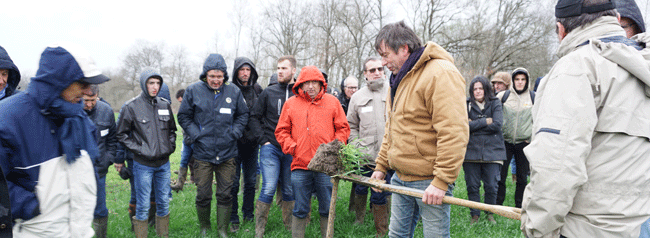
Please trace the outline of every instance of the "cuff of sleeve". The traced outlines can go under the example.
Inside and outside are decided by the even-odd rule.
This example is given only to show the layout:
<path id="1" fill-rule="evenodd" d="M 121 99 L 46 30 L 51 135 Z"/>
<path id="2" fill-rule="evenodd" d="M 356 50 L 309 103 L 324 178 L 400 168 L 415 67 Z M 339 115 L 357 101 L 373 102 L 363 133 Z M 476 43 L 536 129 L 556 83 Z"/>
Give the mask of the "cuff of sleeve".
<path id="1" fill-rule="evenodd" d="M 445 182 L 441 180 L 437 177 L 435 177 L 430 184 L 441 190 L 446 191 L 448 190 L 448 184 Z"/>
<path id="2" fill-rule="evenodd" d="M 382 165 L 377 163 L 374 170 L 377 171 L 379 171 L 385 173 L 389 170 L 388 169 Z"/>

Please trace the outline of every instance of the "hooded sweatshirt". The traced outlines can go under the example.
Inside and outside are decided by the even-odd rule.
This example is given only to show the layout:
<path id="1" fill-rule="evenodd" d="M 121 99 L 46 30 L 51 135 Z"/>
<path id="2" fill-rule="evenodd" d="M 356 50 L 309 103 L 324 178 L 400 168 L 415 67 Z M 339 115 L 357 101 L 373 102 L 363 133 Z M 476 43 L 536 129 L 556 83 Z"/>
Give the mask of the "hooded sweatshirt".
<path id="1" fill-rule="evenodd" d="M 19 71 L 17 67 L 13 62 L 4 48 L 0 46 L 0 69 L 8 69 L 9 73 L 6 86 L 4 89 L 0 89 L 0 101 L 16 93 L 16 90 L 20 81 L 21 76 Z"/>
<path id="2" fill-rule="evenodd" d="M 278 124 L 275 131 L 275 135 L 282 149 L 283 153 L 293 155 L 293 160 L 291 166 L 292 171 L 298 169 L 307 170 L 307 166 L 315 154 L 317 149 L 321 144 L 330 142 L 336 139 L 346 143 L 350 133 L 350 129 L 344 112 L 337 98 L 329 94 L 325 93 L 327 85 L 322 73 L 314 66 L 307 66 L 302 68 L 300 74 L 296 83 L 293 87 L 294 96 L 287 100 L 282 110 Z M 321 82 L 321 91 L 312 99 L 306 92 L 301 89 L 302 84 L 308 81 L 316 81 Z"/>
<path id="3" fill-rule="evenodd" d="M 258 78 L 258 74 L 256 70 L 255 66 L 251 60 L 245 57 L 239 57 L 235 59 L 235 63 L 232 74 L 233 79 L 233 83 L 240 89 L 249 110 L 252 110 L 253 106 L 257 103 L 257 100 L 262 91 L 261 86 L 257 82 Z M 238 141 L 241 144 L 247 144 L 256 145 L 259 137 L 259 130 L 254 130 L 251 126 L 253 125 L 250 119 L 247 124 L 243 135 Z M 246 64 L 251 70 L 250 76 L 247 85 L 243 85 L 241 79 L 237 76 L 239 76 L 238 71 Z"/>
<path id="4" fill-rule="evenodd" d="M 70 103 L 61 98 L 61 92 L 74 82 L 83 79 L 85 71 L 76 60 L 75 56 L 80 56 L 80 49 L 67 45 L 53 45 L 46 48 L 41 56 L 37 73 L 32 79 L 26 91 L 15 95 L 0 102 L 0 165 L 5 173 L 10 193 L 12 215 L 17 219 L 14 228 L 14 236 L 35 237 L 60 237 L 62 233 L 72 237 L 90 237 L 94 234 L 91 225 L 96 202 L 96 173 L 92 163 L 99 155 L 95 138 L 95 127 L 83 110 L 83 103 Z"/>
<path id="5" fill-rule="evenodd" d="M 165 164 L 169 161 L 169 157 L 175 150 L 176 142 L 176 124 L 172 114 L 171 105 L 169 101 L 163 98 L 159 97 L 160 91 L 154 96 L 149 95 L 146 84 L 151 78 L 158 78 L 161 82 L 161 89 L 163 80 L 159 73 L 151 69 L 146 69 L 141 73 L 140 82 L 142 93 L 138 96 L 125 103 L 120 114 L 117 126 L 117 138 L 129 151 L 133 153 L 133 159 L 137 162 L 146 166 L 153 167 L 159 167 Z"/>
<path id="6" fill-rule="evenodd" d="M 522 207 L 521 228 L 527 237 L 557 236 L 561 234 L 567 237 L 639 237 L 639 228 L 650 216 L 650 182 L 648 156 L 650 152 L 650 87 L 650 70 L 647 66 L 650 58 L 650 49 L 638 47 L 641 43 L 650 44 L 650 37 L 642 33 L 629 40 L 615 17 L 606 16 L 571 31 L 562 40 L 558 49 L 559 60 L 540 83 L 533 108 L 533 138 L 524 151 L 530 163 L 530 182 L 525 189 Z"/>
<path id="7" fill-rule="evenodd" d="M 218 54 L 210 54 L 204 63 L 203 70 L 199 81 L 187 87 L 177 117 L 181 126 L 189 137 L 188 143 L 193 145 L 193 157 L 199 160 L 215 164 L 220 164 L 238 156 L 237 141 L 243 134 L 248 121 L 249 111 L 243 96 L 239 88 L 227 82 L 226 63 L 222 56 Z M 221 87 L 216 89 L 210 87 L 205 78 L 209 70 L 221 70 L 226 77 Z"/>
<path id="8" fill-rule="evenodd" d="M 518 68 L 513 71 L 512 76 L 513 82 L 509 90 L 500 92 L 497 97 L 501 100 L 507 92 L 508 96 L 503 104 L 503 123 L 502 128 L 504 141 L 511 144 L 516 144 L 531 140 L 532 126 L 533 122 L 531 113 L 533 104 L 531 93 L 528 89 L 529 81 L 529 75 L 527 70 L 523 68 Z M 514 76 L 518 74 L 524 74 L 526 77 L 526 83 L 524 88 L 521 92 L 516 90 L 514 84 Z"/>

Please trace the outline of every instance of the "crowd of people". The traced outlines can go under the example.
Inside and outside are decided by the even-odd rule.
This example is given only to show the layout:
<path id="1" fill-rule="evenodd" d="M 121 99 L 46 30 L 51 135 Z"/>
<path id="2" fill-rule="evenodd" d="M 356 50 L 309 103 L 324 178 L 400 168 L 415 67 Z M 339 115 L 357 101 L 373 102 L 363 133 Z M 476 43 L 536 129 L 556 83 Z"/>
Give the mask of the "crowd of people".
<path id="1" fill-rule="evenodd" d="M 287 54 L 276 59 L 277 72 L 264 90 L 257 82 L 260 77 L 254 62 L 245 57 L 236 57 L 231 74 L 221 54 L 209 54 L 197 81 L 174 95 L 181 104 L 176 117 L 184 135 L 178 179 L 172 183 L 169 157 L 176 149 L 177 127 L 165 78 L 156 69 L 146 68 L 139 75 L 141 94 L 121 105 L 117 122 L 111 105 L 102 100 L 98 85 L 107 81 L 86 50 L 71 43 L 49 45 L 42 53 L 38 70 L 24 92 L 19 91 L 20 72 L 4 48 L 0 47 L 0 209 L 0 237 L 108 237 L 108 210 L 106 206 L 106 177 L 111 163 L 122 178 L 131 182 L 131 198 L 127 203 L 133 231 L 138 238 L 146 237 L 151 226 L 159 237 L 169 237 L 171 191 L 182 192 L 188 177 L 196 186 L 196 220 L 202 236 L 212 235 L 212 193 L 216 199 L 216 235 L 226 237 L 237 231 L 241 222 L 255 222 L 255 237 L 264 237 L 267 225 L 274 198 L 278 201 L 284 226 L 295 237 L 303 237 L 310 219 L 312 196 L 317 198 L 321 237 L 326 236 L 333 185 L 328 175 L 307 169 L 319 146 L 337 140 L 357 146 L 363 153 L 362 175 L 398 186 L 424 191 L 422 199 L 359 185 L 351 187 L 349 209 L 358 224 L 364 222 L 369 200 L 377 237 L 413 237 L 417 224 L 421 221 L 424 237 L 450 237 L 450 205 L 442 203 L 445 196 L 452 196 L 457 177 L 463 168 L 469 201 L 481 202 L 481 185 L 485 204 L 504 205 L 509 164 L 516 165 L 514 205 L 521 209 L 521 229 L 526 237 L 650 237 L 650 161 L 650 52 L 641 13 L 633 0 L 559 0 L 555 9 L 559 61 L 545 75 L 532 82 L 529 71 L 521 67 L 471 79 L 467 86 L 450 53 L 434 42 L 424 42 L 403 22 L 387 24 L 379 32 L 373 46 L 379 56 L 370 56 L 360 65 L 364 79 L 347 77 L 340 83 L 340 91 L 328 86 L 327 75 L 313 64 L 298 70 L 296 57 Z M 481 211 L 470 208 L 469 224 L 479 222 Z M 243 203 L 238 205 L 240 179 L 243 183 Z M 487 222 L 497 224 L 493 214 L 486 212 Z M 255 199 L 258 172 L 262 179 Z"/>

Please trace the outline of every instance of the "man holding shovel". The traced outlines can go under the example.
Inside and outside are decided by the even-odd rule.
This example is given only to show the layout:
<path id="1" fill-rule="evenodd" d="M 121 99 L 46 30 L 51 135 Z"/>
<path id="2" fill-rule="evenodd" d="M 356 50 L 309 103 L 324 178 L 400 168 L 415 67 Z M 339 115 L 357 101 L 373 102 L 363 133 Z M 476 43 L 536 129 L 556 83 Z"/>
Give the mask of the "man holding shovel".
<path id="1" fill-rule="evenodd" d="M 389 230 L 389 237 L 412 237 L 418 220 L 422 216 L 424 237 L 449 237 L 450 206 L 442 203 L 443 196 L 452 196 L 452 190 L 463 161 L 469 137 L 469 130 L 465 100 L 465 80 L 454 65 L 452 56 L 437 44 L 430 42 L 423 46 L 415 33 L 402 22 L 385 25 L 379 32 L 375 42 L 375 48 L 382 58 L 382 64 L 392 71 L 390 79 L 390 93 L 385 101 L 388 105 L 384 138 L 376 162 L 376 168 L 371 178 L 383 180 L 388 169 L 396 170 L 390 184 L 424 190 L 424 195 L 421 199 L 399 194 L 393 194 Z"/>

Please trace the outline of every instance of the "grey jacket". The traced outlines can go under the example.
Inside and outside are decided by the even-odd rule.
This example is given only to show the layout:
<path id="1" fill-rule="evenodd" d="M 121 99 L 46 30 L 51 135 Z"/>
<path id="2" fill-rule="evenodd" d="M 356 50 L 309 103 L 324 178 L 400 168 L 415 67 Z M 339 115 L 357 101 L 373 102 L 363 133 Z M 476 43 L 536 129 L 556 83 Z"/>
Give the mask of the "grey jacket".
<path id="1" fill-rule="evenodd" d="M 600 17 L 590 24 L 571 31 L 560 43 L 558 54 L 560 58 L 546 77 L 541 80 L 533 108 L 533 135 L 531 143 L 524 150 L 531 167 L 531 181 L 526 188 L 522 205 L 521 227 L 527 237 L 557 237 L 561 234 L 567 237 L 638 237 L 641 224 L 650 217 L 650 156 L 650 66 L 650 49 L 642 49 L 638 44 L 625 38 L 625 33 L 614 16 Z M 640 35 L 632 39 L 650 44 L 650 36 Z"/>
<path id="2" fill-rule="evenodd" d="M 377 156 L 380 148 L 385 131 L 386 105 L 386 100 L 389 87 L 383 85 L 387 85 L 384 80 L 378 81 L 367 81 L 367 85 L 355 93 L 350 99 L 348 107 L 347 119 L 351 130 L 348 142 L 360 147 L 362 152 L 366 154 L 367 163 L 373 167 L 376 165 L 374 160 Z"/>
<path id="3" fill-rule="evenodd" d="M 500 100 L 496 96 L 485 101 L 485 106 L 482 111 L 473 99 L 467 99 L 469 120 L 470 135 L 465 156 L 465 162 L 484 162 L 501 161 L 506 159 L 505 147 L 501 127 L 503 122 L 502 107 Z M 487 125 L 487 118 L 492 118 L 493 122 Z"/>

